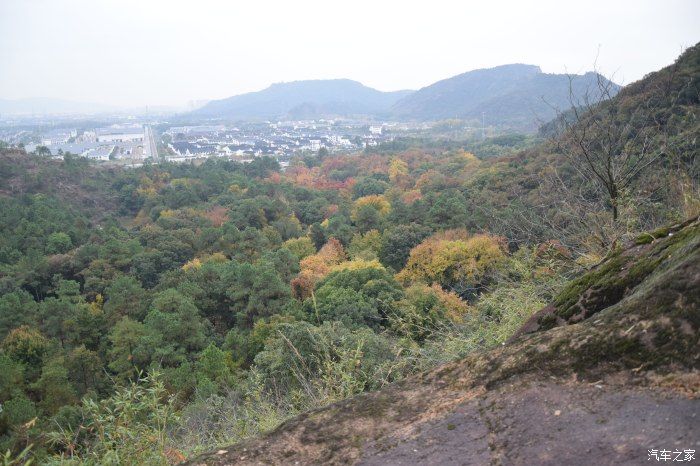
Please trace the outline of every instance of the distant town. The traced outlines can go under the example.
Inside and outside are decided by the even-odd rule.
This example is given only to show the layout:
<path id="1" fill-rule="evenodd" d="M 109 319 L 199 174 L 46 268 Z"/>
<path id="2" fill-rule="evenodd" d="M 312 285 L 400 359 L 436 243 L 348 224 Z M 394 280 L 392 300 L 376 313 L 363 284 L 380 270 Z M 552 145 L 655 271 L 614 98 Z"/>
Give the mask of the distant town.
<path id="1" fill-rule="evenodd" d="M 163 161 L 188 162 L 211 157 L 222 157 L 245 162 L 261 156 L 274 156 L 284 167 L 292 156 L 305 153 L 316 153 L 323 148 L 330 152 L 350 152 L 376 146 L 417 130 L 429 128 L 430 124 L 418 124 L 349 120 L 318 119 L 320 120 L 248 122 L 235 124 L 201 124 L 179 125 L 161 121 L 137 122 L 126 121 L 99 125 L 84 122 L 52 124 L 37 122 L 18 124 L 0 123 L 0 141 L 8 145 L 22 147 L 27 151 L 61 159 L 67 154 L 105 162 L 109 161 L 128 166 L 140 166 L 147 160 L 152 163 Z"/>

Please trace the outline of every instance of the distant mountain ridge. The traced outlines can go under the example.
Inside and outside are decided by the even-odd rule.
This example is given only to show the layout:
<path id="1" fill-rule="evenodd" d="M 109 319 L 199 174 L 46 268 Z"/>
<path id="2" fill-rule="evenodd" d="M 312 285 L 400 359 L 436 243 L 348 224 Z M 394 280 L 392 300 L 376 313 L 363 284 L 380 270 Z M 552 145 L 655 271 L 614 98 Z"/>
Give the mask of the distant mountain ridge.
<path id="1" fill-rule="evenodd" d="M 570 106 L 570 88 L 576 98 L 582 98 L 587 91 L 596 92 L 598 75 L 592 72 L 582 75 L 544 74 L 538 66 L 523 64 L 510 64 L 487 69 L 474 70 L 434 83 L 415 92 L 398 101 L 391 109 L 391 115 L 399 119 L 436 120 L 451 118 L 466 119 L 485 119 L 488 125 L 502 126 L 529 131 L 536 129 L 541 123 L 550 120 L 556 116 L 556 108 L 566 111 Z M 620 86 L 612 84 L 613 94 L 619 92 Z"/>
<path id="2" fill-rule="evenodd" d="M 413 91 L 382 92 L 349 79 L 332 79 L 328 80 L 311 80 L 276 83 L 261 91 L 248 93 L 210 102 L 190 114 L 194 116 L 235 119 L 260 118 L 283 118 L 298 115 L 310 118 L 325 116 L 375 115 L 388 112 L 392 105 Z"/>
<path id="3" fill-rule="evenodd" d="M 588 91 L 595 91 L 598 75 L 592 72 L 582 75 L 544 74 L 538 66 L 523 64 L 509 64 L 492 68 L 474 70 L 436 82 L 417 91 L 383 92 L 348 79 L 311 80 L 276 83 L 263 90 L 212 101 L 187 115 L 196 117 L 228 119 L 311 119 L 323 117 L 371 116 L 401 120 L 437 120 L 453 118 L 480 121 L 483 117 L 487 125 L 515 129 L 521 131 L 535 131 L 541 124 L 554 118 L 557 108 L 563 111 L 570 107 L 570 85 L 575 97 L 580 98 Z M 620 86 L 612 84 L 613 95 L 619 91 Z"/>

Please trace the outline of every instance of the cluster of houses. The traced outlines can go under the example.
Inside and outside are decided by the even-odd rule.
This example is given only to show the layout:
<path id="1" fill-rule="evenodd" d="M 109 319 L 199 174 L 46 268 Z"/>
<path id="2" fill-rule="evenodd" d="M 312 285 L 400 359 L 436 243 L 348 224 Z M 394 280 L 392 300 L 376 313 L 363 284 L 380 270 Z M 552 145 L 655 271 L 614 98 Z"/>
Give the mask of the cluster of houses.
<path id="1" fill-rule="evenodd" d="M 26 145 L 25 149 L 31 153 L 41 146 L 48 150 L 52 156 L 59 158 L 68 153 L 85 157 L 90 159 L 103 161 L 112 159 L 129 158 L 144 159 L 145 129 L 142 125 L 126 125 L 116 124 L 111 126 L 81 131 L 74 129 L 58 129 L 46 131 L 40 135 L 40 142 Z"/>
<path id="2" fill-rule="evenodd" d="M 301 153 L 315 153 L 324 148 L 330 152 L 352 151 L 374 146 L 382 142 L 393 140 L 395 134 L 405 129 L 390 123 L 369 123 L 365 121 L 337 120 L 320 120 L 304 121 L 250 122 L 235 125 L 209 124 L 170 127 L 160 137 L 163 144 L 168 149 L 170 161 L 176 162 L 216 156 L 245 161 L 261 156 L 273 156 L 283 164 L 293 155 Z M 151 127 L 130 122 L 89 129 L 62 128 L 43 131 L 39 133 L 22 131 L 10 134 L 16 145 L 21 138 L 31 138 L 32 142 L 24 146 L 28 152 L 40 151 L 44 154 L 59 158 L 68 153 L 100 161 L 115 160 L 137 165 L 152 156 L 156 149 L 155 138 Z"/>
<path id="3" fill-rule="evenodd" d="M 213 125 L 184 126 L 172 127 L 164 133 L 164 140 L 170 149 L 174 159 L 216 156 L 248 159 L 254 157 L 266 155 L 284 159 L 298 153 L 309 152 L 318 152 L 322 147 L 332 151 L 353 150 L 375 145 L 388 138 L 383 133 L 383 125 L 368 125 L 364 123 L 344 122 L 340 123 L 333 120 L 320 120 L 318 121 L 301 121 L 254 123 L 235 126 Z"/>

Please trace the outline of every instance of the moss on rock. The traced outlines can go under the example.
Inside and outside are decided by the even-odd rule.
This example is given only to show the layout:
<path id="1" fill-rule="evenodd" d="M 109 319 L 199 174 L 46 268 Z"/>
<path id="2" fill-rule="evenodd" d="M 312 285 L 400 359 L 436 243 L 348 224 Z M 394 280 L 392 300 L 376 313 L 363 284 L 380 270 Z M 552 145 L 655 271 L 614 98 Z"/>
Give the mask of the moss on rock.
<path id="1" fill-rule="evenodd" d="M 685 258 L 697 250 L 700 239 L 700 224 L 696 218 L 682 224 L 664 228 L 639 236 L 627 249 L 614 251 L 601 263 L 593 269 L 574 280 L 555 298 L 553 305 L 535 315 L 537 325 L 528 325 L 526 333 L 551 329 L 556 325 L 571 324 L 589 318 L 602 310 L 615 304 L 631 294 L 641 283 Z"/>

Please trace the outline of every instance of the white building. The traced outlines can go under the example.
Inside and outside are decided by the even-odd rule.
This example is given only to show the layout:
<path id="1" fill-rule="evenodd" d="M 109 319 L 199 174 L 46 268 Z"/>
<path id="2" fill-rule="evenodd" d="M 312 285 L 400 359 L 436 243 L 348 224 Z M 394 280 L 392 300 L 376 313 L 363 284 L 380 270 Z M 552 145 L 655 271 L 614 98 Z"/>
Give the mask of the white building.
<path id="1" fill-rule="evenodd" d="M 102 146 L 97 148 L 91 149 L 86 152 L 82 155 L 90 159 L 95 160 L 105 161 L 109 160 L 110 154 L 114 151 L 115 147 L 113 146 Z"/>
<path id="2" fill-rule="evenodd" d="M 136 125 L 113 125 L 109 127 L 96 130 L 96 138 L 97 142 L 143 142 L 145 138 L 143 127 Z"/>
<path id="3" fill-rule="evenodd" d="M 97 142 L 144 142 L 144 132 L 136 133 L 125 133 L 119 132 L 117 133 L 111 133 L 101 134 L 97 135 Z"/>

